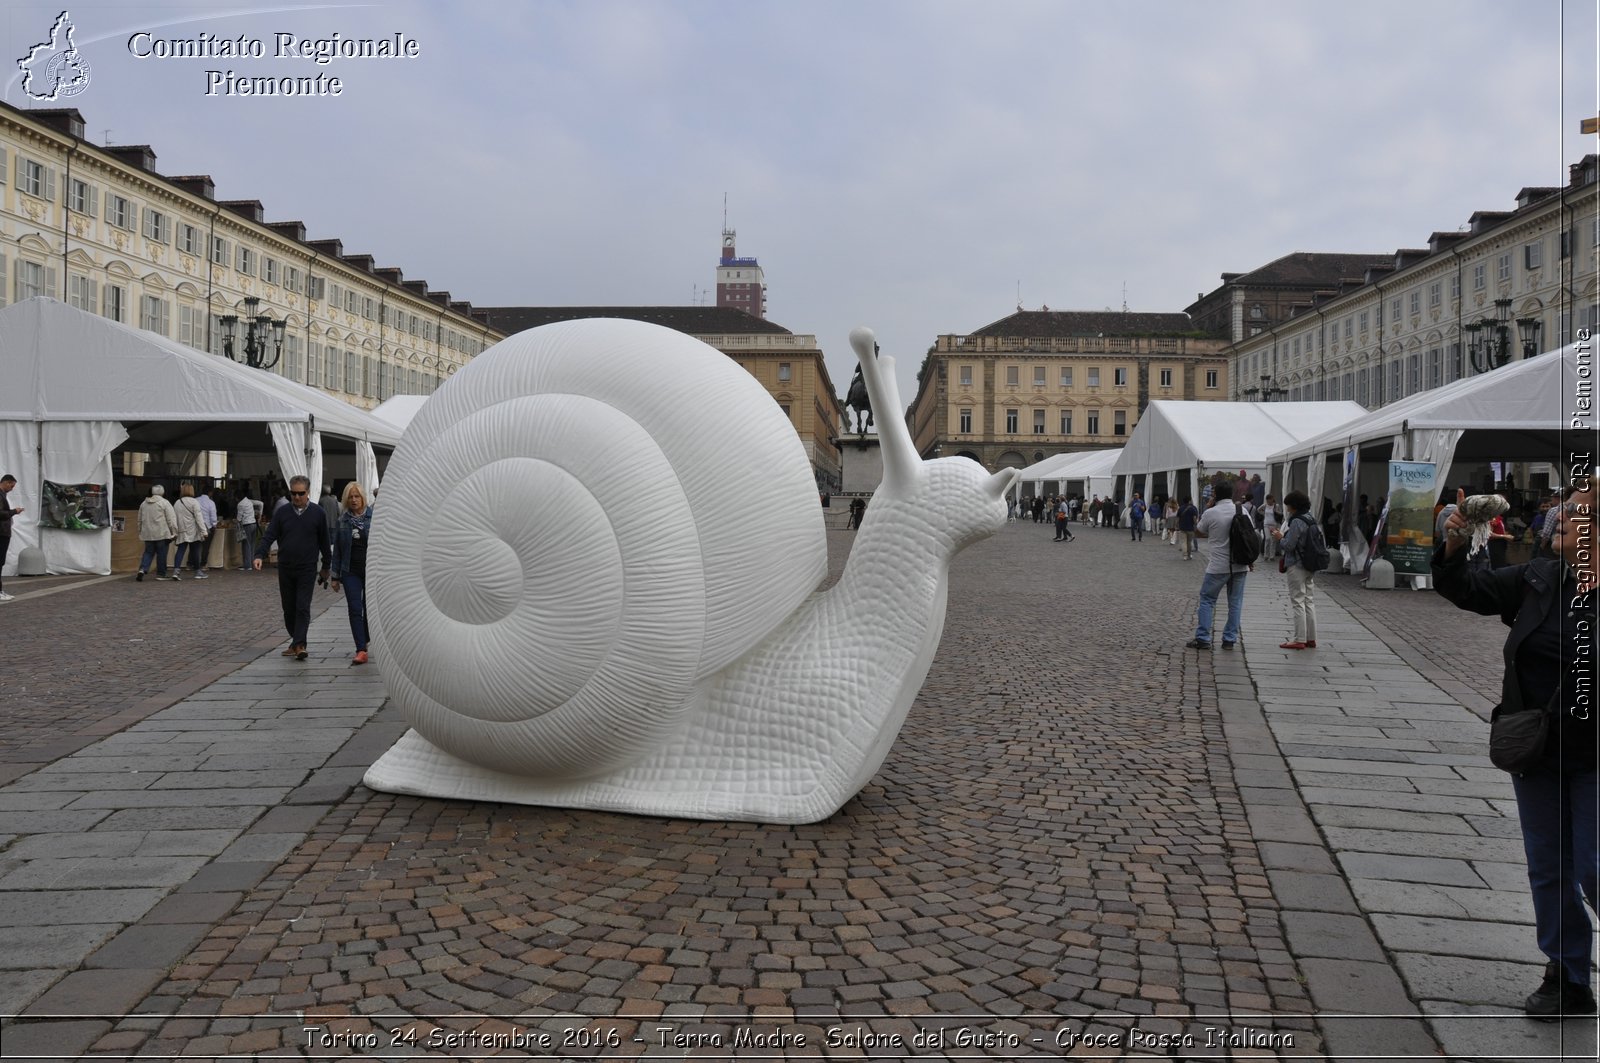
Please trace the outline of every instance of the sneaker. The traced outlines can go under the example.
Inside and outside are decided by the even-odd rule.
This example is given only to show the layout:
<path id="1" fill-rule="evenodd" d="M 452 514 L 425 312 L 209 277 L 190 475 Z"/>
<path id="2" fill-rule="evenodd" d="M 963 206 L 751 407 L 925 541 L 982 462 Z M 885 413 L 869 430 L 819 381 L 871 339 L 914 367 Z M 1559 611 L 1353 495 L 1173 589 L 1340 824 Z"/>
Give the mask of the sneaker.
<path id="1" fill-rule="evenodd" d="M 368 653 L 365 649 L 356 652 L 351 662 L 352 665 L 363 665 L 368 663 Z"/>
<path id="2" fill-rule="evenodd" d="M 1546 966 L 1544 979 L 1539 988 L 1525 1000 L 1525 1014 L 1538 1021 L 1550 1022 L 1571 1017 L 1591 1016 L 1596 1014 L 1596 999 L 1590 987 L 1577 984 L 1567 980 L 1560 964 L 1552 962 Z"/>
<path id="3" fill-rule="evenodd" d="M 136 581 L 142 581 L 144 578 L 146 573 L 143 571 L 139 571 L 135 576 Z"/>
<path id="4" fill-rule="evenodd" d="M 296 660 L 305 661 L 308 657 L 308 651 L 306 646 L 302 645 L 296 648 L 294 655 Z"/>
<path id="5" fill-rule="evenodd" d="M 284 651 L 282 651 L 281 656 L 286 657 L 294 657 L 298 651 L 298 645 L 292 644 Z"/>
<path id="6" fill-rule="evenodd" d="M 1211 650 L 1211 642 L 1197 639 L 1193 639 L 1185 644 L 1185 648 L 1189 648 L 1199 650 Z"/>
<path id="7" fill-rule="evenodd" d="M 193 578 L 198 580 L 199 579 L 207 579 L 209 574 L 205 571 L 199 571 L 195 573 Z"/>
<path id="8" fill-rule="evenodd" d="M 1302 650 L 1308 648 L 1308 645 L 1315 645 L 1296 641 L 1289 641 L 1284 643 L 1279 644 L 1279 648 L 1290 650 Z"/>
<path id="9" fill-rule="evenodd" d="M 170 577 L 173 581 L 180 580 L 183 578 L 181 570 L 172 573 Z"/>
<path id="10" fill-rule="evenodd" d="M 14 596 L 0 591 L 0 602 L 5 602 L 14 600 Z"/>
<path id="11" fill-rule="evenodd" d="M 172 575 L 159 575 L 155 578 L 159 581 L 173 581 L 177 579 L 177 577 Z"/>
<path id="12" fill-rule="evenodd" d="M 1231 650 L 1235 648 L 1237 642 L 1224 640 L 1221 647 L 1225 650 Z"/>

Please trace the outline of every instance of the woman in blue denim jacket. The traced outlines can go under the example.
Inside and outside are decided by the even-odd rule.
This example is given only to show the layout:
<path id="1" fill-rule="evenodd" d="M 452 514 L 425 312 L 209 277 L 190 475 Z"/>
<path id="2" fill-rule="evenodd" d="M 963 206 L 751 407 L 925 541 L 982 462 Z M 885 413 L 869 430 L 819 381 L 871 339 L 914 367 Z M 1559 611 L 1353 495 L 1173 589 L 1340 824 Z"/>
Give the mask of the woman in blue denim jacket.
<path id="1" fill-rule="evenodd" d="M 341 500 L 341 511 L 333 539 L 332 587 L 336 592 L 342 589 L 346 596 L 351 627 L 356 649 L 351 665 L 362 665 L 368 662 L 368 630 L 365 607 L 366 559 L 370 540 L 373 509 L 367 506 L 364 492 L 358 483 L 352 482 L 345 487 Z"/>

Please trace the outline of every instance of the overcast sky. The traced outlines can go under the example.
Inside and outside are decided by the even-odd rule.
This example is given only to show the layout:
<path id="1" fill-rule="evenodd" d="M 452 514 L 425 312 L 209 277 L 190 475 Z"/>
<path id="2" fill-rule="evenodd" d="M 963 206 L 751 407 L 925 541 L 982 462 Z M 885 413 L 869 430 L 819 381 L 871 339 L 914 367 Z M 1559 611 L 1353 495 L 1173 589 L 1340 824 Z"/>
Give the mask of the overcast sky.
<path id="1" fill-rule="evenodd" d="M 73 99 L 95 143 L 151 144 L 163 174 L 212 174 L 219 199 L 261 199 L 270 220 L 304 220 L 313 239 L 330 238 L 477 305 L 689 304 L 714 286 L 725 195 L 740 254 L 758 257 L 767 275 L 770 320 L 818 339 L 839 392 L 853 371 L 848 330 L 867 323 L 899 363 L 903 401 L 913 398 L 915 369 L 938 334 L 971 332 L 1016 308 L 1106 309 L 1134 310 L 1180 312 L 1225 271 L 1244 272 L 1291 251 L 1387 252 L 1463 226 L 1474 209 L 1509 209 L 1521 186 L 1564 184 L 1567 166 L 1595 147 L 1578 122 L 1597 113 L 1595 0 L 1346 0 L 1338 5 L 1224 0 L 1056 0 L 1041 2 L 602 0 L 290 6 L 103 0 L 69 6 L 91 84 Z M 315 37 L 406 37 L 418 43 L 415 59 L 273 59 L 276 33 Z M 8 1 L 0 12 L 7 103 L 26 107 L 14 62 L 47 34 L 62 5 Z M 293 99 L 207 95 L 208 72 L 340 77 L 342 95 Z M 136 58 L 129 49 L 140 30 L 160 39 L 259 38 L 267 58 Z"/>

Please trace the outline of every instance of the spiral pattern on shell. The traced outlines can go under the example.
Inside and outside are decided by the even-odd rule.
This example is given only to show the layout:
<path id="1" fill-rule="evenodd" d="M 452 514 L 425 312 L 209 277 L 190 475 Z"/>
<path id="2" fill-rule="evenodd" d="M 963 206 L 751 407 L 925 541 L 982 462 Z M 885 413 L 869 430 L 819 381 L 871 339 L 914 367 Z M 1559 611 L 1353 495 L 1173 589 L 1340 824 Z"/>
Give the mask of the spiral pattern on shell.
<path id="1" fill-rule="evenodd" d="M 375 508 L 368 572 L 373 643 L 391 699 L 420 735 L 463 760 L 523 776 L 584 777 L 633 761 L 675 732 L 705 678 L 747 652 L 814 590 L 826 569 L 826 545 L 811 466 L 790 421 L 758 382 L 726 355 L 680 332 L 636 321 L 588 319 L 548 325 L 514 335 L 483 353 L 441 387 L 418 412 L 388 466 Z"/>

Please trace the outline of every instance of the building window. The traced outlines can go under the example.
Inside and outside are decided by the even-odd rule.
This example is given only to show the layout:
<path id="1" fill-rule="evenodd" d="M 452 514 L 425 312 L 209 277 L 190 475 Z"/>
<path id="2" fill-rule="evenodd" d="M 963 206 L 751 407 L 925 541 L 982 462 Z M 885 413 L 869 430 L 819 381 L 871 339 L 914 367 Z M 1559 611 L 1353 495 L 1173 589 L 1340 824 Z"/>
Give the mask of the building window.
<path id="1" fill-rule="evenodd" d="M 127 198 L 114 194 L 109 194 L 107 201 L 106 221 L 114 227 L 128 231 L 132 231 L 135 227 L 133 205 Z"/>
<path id="2" fill-rule="evenodd" d="M 200 230 L 196 227 L 187 223 L 180 223 L 178 230 L 178 249 L 182 252 L 188 254 L 199 254 L 202 243 Z"/>
<path id="3" fill-rule="evenodd" d="M 1441 282 L 1434 282 L 1430 284 L 1428 291 L 1429 303 L 1430 308 L 1437 308 L 1441 306 L 1442 302 L 1442 286 Z"/>
<path id="4" fill-rule="evenodd" d="M 68 208 L 74 212 L 92 217 L 97 214 L 97 189 L 85 181 L 72 178 L 69 189 Z"/>
<path id="5" fill-rule="evenodd" d="M 1558 242 L 1558 256 L 1563 259 L 1571 257 L 1576 241 L 1576 227 L 1560 232 Z"/>
<path id="6" fill-rule="evenodd" d="M 301 369 L 301 357 L 300 353 L 301 339 L 299 335 L 291 333 L 284 337 L 282 363 L 284 375 L 289 379 L 298 383 L 302 382 Z"/>
<path id="7" fill-rule="evenodd" d="M 54 170 L 30 159 L 18 155 L 17 162 L 17 186 L 19 190 L 33 196 L 50 201 L 54 200 Z"/>
<path id="8" fill-rule="evenodd" d="M 780 406 L 781 411 L 786 419 L 791 419 L 791 405 L 783 402 Z"/>
<path id="9" fill-rule="evenodd" d="M 1019 367 L 1014 365 L 1010 365 L 1006 367 L 1006 385 L 1010 387 L 1017 387 L 1019 384 Z"/>
<path id="10" fill-rule="evenodd" d="M 1061 435 L 1069 437 L 1072 433 L 1072 410 L 1066 410 L 1061 412 L 1060 417 L 1060 423 Z"/>
<path id="11" fill-rule="evenodd" d="M 353 351 L 345 350 L 344 381 L 343 381 L 345 393 L 354 394 L 359 392 L 361 384 L 361 369 L 357 354 Z"/>
<path id="12" fill-rule="evenodd" d="M 1019 430 L 1019 410 L 1015 408 L 1008 408 L 1006 411 L 1006 434 L 1017 434 Z"/>
<path id="13" fill-rule="evenodd" d="M 1509 252 L 1499 256 L 1497 260 L 1497 279 L 1501 282 L 1509 282 L 1511 278 L 1511 266 L 1512 258 Z"/>
<path id="14" fill-rule="evenodd" d="M 1428 351 L 1427 387 L 1431 389 L 1442 385 L 1442 351 L 1439 347 Z"/>
<path id="15" fill-rule="evenodd" d="M 168 304 L 163 300 L 157 297 L 147 295 L 142 298 L 140 327 L 145 330 L 166 336 L 168 328 Z"/>
<path id="16" fill-rule="evenodd" d="M 1060 387 L 1065 388 L 1071 388 L 1073 385 L 1073 368 L 1069 366 L 1060 368 L 1059 380 L 1060 378 Z"/>
<path id="17" fill-rule="evenodd" d="M 362 304 L 362 315 L 367 320 L 374 320 L 376 316 L 376 303 L 374 299 L 370 297 L 363 297 Z"/>
<path id="18" fill-rule="evenodd" d="M 1524 265 L 1527 270 L 1536 270 L 1542 268 L 1543 246 L 1543 241 L 1539 240 L 1528 244 L 1524 246 Z"/>
<path id="19" fill-rule="evenodd" d="M 1342 399 L 1350 402 L 1353 398 L 1353 386 L 1354 382 L 1352 373 L 1344 373 L 1341 378 L 1341 383 Z"/>
<path id="20" fill-rule="evenodd" d="M 1169 368 L 1159 369 L 1159 386 L 1165 388 L 1169 388 L 1173 386 L 1173 370 Z"/>
<path id="21" fill-rule="evenodd" d="M 1252 320 L 1260 320 L 1264 315 L 1263 307 L 1259 304 L 1255 304 L 1250 307 L 1249 315 Z"/>
<path id="22" fill-rule="evenodd" d="M 374 397 L 379 384 L 374 368 L 373 358 L 369 355 L 362 358 L 364 371 L 362 395 L 368 398 Z"/>
<path id="23" fill-rule="evenodd" d="M 93 313 L 98 305 L 98 283 L 89 277 L 72 274 L 69 278 L 67 292 L 69 305 L 85 311 Z"/>
<path id="24" fill-rule="evenodd" d="M 1098 435 L 1100 431 L 1099 422 L 1100 414 L 1099 410 L 1089 410 L 1086 414 L 1086 434 L 1091 435 Z"/>
<path id="25" fill-rule="evenodd" d="M 1360 367 L 1355 374 L 1355 391 L 1354 400 L 1363 406 L 1367 405 L 1367 386 L 1368 370 Z"/>
<path id="26" fill-rule="evenodd" d="M 1042 387 L 1046 385 L 1046 367 L 1042 366 L 1035 366 L 1033 369 L 1033 384 L 1037 387 Z"/>
<path id="27" fill-rule="evenodd" d="M 1087 370 L 1087 387 L 1096 388 L 1100 386 L 1100 367 L 1089 367 Z"/>
<path id="28" fill-rule="evenodd" d="M 203 348 L 205 326 L 205 313 L 199 308 L 180 304 L 178 311 L 178 342 L 197 348 Z"/>
<path id="29" fill-rule="evenodd" d="M 1473 289 L 1476 291 L 1483 291 L 1486 287 L 1486 264 L 1481 262 L 1474 265 L 1473 270 Z"/>
<path id="30" fill-rule="evenodd" d="M 277 284 L 279 279 L 278 261 L 274 258 L 263 256 L 262 261 L 262 281 L 271 284 Z"/>
<path id="31" fill-rule="evenodd" d="M 103 290 L 102 307 L 102 315 L 114 321 L 122 322 L 126 321 L 127 297 L 126 289 L 117 285 L 107 284 Z"/>
<path id="32" fill-rule="evenodd" d="M 302 291 L 302 275 L 300 270 L 293 266 L 285 266 L 283 273 L 283 286 L 287 291 L 298 293 Z"/>
<path id="33" fill-rule="evenodd" d="M 147 240 L 166 244 L 170 238 L 170 221 L 166 215 L 150 208 L 145 208 L 143 214 L 143 234 Z"/>
<path id="34" fill-rule="evenodd" d="M 1452 382 L 1461 378 L 1463 374 L 1462 357 L 1462 349 L 1460 343 L 1453 343 L 1450 348 L 1449 356 L 1446 362 L 1446 382 Z"/>
<path id="35" fill-rule="evenodd" d="M 1451 296 L 1453 300 L 1459 300 L 1460 296 L 1461 280 L 1459 272 L 1451 276 Z"/>
<path id="36" fill-rule="evenodd" d="M 1219 371 L 1215 369 L 1209 369 L 1205 371 L 1205 388 L 1213 390 L 1218 388 L 1219 375 Z"/>
<path id="37" fill-rule="evenodd" d="M 55 271 L 39 263 L 19 261 L 17 265 L 15 285 L 15 300 L 19 302 L 26 299 L 42 296 L 53 298 L 55 294 Z"/>
<path id="38" fill-rule="evenodd" d="M 246 275 L 254 275 L 255 269 L 255 251 L 240 244 L 237 248 L 235 268 L 239 272 Z"/>
<path id="39" fill-rule="evenodd" d="M 347 314 L 352 314 L 356 313 L 359 305 L 359 294 L 355 291 L 348 288 L 344 290 L 344 309 Z"/>
<path id="40" fill-rule="evenodd" d="M 1413 353 L 1408 359 L 1408 394 L 1414 394 L 1422 391 L 1422 378 L 1421 355 Z"/>
<path id="41" fill-rule="evenodd" d="M 1113 435 L 1118 437 L 1126 435 L 1127 425 L 1127 414 L 1125 410 L 1117 410 L 1113 412 Z"/>
<path id="42" fill-rule="evenodd" d="M 1390 376 L 1388 392 L 1395 400 L 1404 396 L 1403 385 L 1403 367 L 1401 359 L 1397 358 L 1390 366 Z"/>
<path id="43" fill-rule="evenodd" d="M 779 382 L 789 382 L 792 378 L 792 374 L 791 363 L 779 363 L 777 378 Z"/>
<path id="44" fill-rule="evenodd" d="M 1391 302 L 1390 323 L 1397 323 L 1401 321 L 1402 317 L 1402 302 L 1400 298 L 1396 298 Z"/>
<path id="45" fill-rule="evenodd" d="M 1046 432 L 1046 411 L 1042 408 L 1036 408 L 1033 412 L 1033 434 L 1038 435 L 1044 435 Z"/>
<path id="46" fill-rule="evenodd" d="M 1369 331 L 1369 313 L 1364 311 L 1360 313 L 1358 323 L 1358 331 L 1364 335 Z"/>
<path id="47" fill-rule="evenodd" d="M 961 365 L 959 368 L 959 382 L 962 387 L 972 387 L 973 379 L 972 365 Z"/>
<path id="48" fill-rule="evenodd" d="M 210 259 L 213 264 L 226 266 L 229 262 L 229 242 L 221 237 L 213 236 L 211 243 L 211 254 Z"/>
<path id="49" fill-rule="evenodd" d="M 972 424 L 972 408 L 961 408 L 959 411 L 958 432 L 961 434 L 969 434 L 973 431 Z"/>
<path id="50" fill-rule="evenodd" d="M 1128 382 L 1128 370 L 1124 367 L 1117 367 L 1113 369 L 1113 384 L 1116 386 L 1126 386 Z"/>

